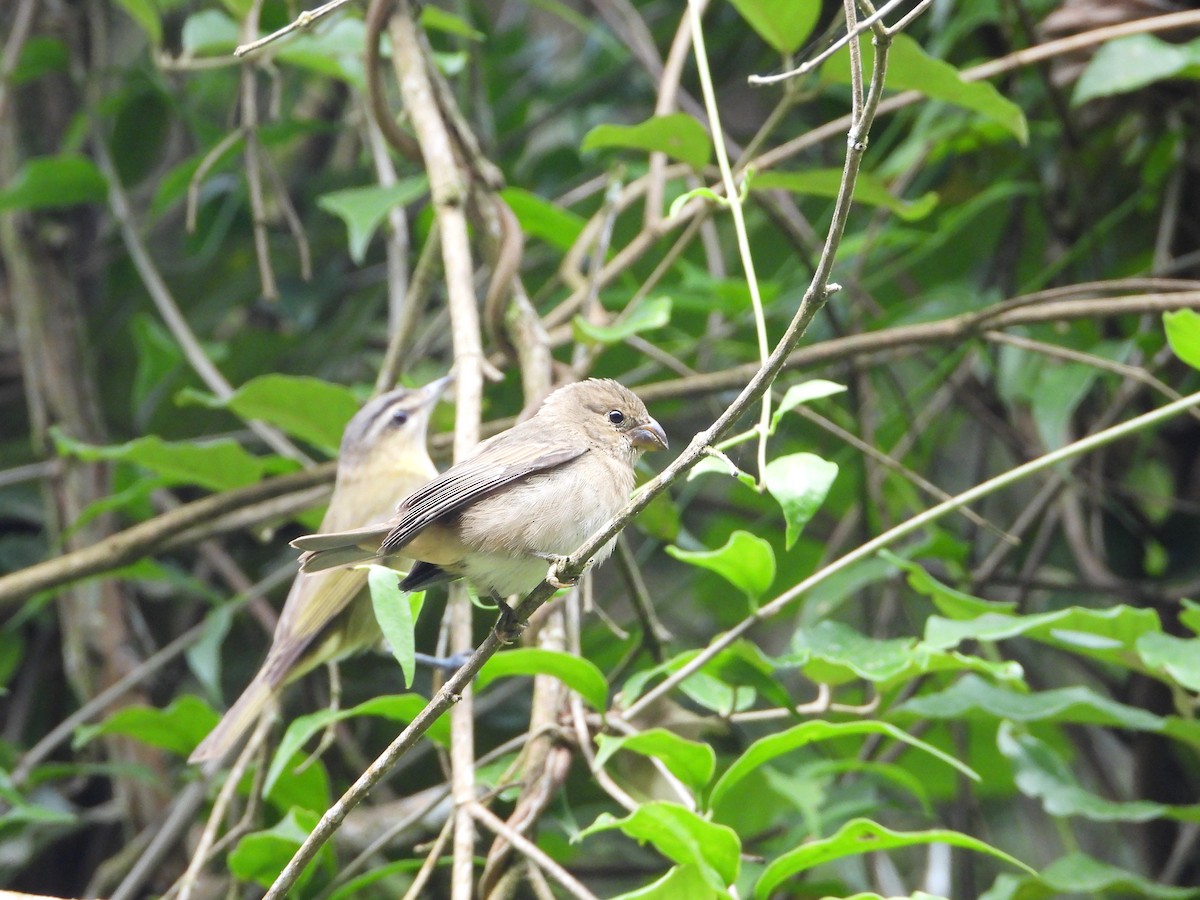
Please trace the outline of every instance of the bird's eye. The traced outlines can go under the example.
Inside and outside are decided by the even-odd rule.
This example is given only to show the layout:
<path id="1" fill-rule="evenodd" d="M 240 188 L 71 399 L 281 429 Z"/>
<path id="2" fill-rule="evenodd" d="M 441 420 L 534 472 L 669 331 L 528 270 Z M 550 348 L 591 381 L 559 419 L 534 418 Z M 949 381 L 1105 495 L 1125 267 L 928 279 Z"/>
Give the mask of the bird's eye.
<path id="1" fill-rule="evenodd" d="M 607 414 L 607 418 L 611 423 L 619 425 L 625 420 L 625 416 L 620 410 L 612 410 Z"/>
<path id="2" fill-rule="evenodd" d="M 409 416 L 408 412 L 402 409 L 397 409 L 392 414 L 392 424 L 396 426 L 403 426 L 408 420 Z"/>

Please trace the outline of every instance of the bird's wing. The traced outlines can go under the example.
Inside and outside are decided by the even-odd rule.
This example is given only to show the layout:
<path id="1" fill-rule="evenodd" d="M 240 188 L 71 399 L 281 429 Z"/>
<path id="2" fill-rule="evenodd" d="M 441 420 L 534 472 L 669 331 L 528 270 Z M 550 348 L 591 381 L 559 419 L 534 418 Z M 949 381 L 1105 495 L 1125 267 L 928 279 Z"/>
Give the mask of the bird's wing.
<path id="1" fill-rule="evenodd" d="M 423 529 L 438 519 L 520 479 L 564 465 L 588 452 L 582 444 L 550 446 L 531 458 L 528 444 L 521 440 L 502 443 L 492 443 L 481 454 L 453 466 L 440 476 L 414 492 L 401 504 L 395 526 L 380 546 L 380 555 L 398 552 Z"/>

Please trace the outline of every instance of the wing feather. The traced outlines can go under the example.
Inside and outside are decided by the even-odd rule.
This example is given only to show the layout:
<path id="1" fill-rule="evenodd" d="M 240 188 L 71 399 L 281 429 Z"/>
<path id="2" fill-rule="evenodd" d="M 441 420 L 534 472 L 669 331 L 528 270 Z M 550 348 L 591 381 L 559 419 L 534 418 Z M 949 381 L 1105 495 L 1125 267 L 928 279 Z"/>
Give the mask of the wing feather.
<path id="1" fill-rule="evenodd" d="M 411 494 L 401 505 L 397 522 L 380 547 L 380 555 L 398 552 L 423 529 L 439 519 L 489 494 L 525 477 L 559 467 L 583 455 L 588 449 L 582 445 L 569 446 L 561 444 L 547 448 L 531 459 L 526 441 L 510 440 L 502 443 L 491 442 L 485 452 L 452 467 L 440 476 Z"/>

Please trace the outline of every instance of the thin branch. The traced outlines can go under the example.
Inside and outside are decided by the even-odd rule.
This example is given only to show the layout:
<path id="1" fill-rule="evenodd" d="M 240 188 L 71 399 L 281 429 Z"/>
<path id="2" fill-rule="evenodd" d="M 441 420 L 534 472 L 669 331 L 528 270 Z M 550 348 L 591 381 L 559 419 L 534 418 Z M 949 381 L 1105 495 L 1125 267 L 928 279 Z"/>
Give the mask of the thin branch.
<path id="1" fill-rule="evenodd" d="M 578 900 L 599 900 L 593 894 L 559 864 L 552 859 L 534 843 L 509 827 L 493 813 L 478 803 L 472 802 L 468 807 L 469 814 L 490 830 L 505 839 L 569 893 Z"/>
<path id="2" fill-rule="evenodd" d="M 389 27 L 393 48 L 392 58 L 401 92 L 425 160 L 439 230 L 442 240 L 443 262 L 452 331 L 457 404 L 454 443 L 454 460 L 466 459 L 479 441 L 482 397 L 482 367 L 484 359 L 478 309 L 474 290 L 472 258 L 464 207 L 468 196 L 468 183 L 460 170 L 443 109 L 438 104 L 434 76 L 427 67 L 427 56 L 420 41 L 411 4 L 406 0 L 400 0 Z M 451 716 L 452 794 L 455 804 L 451 897 L 455 900 L 469 900 L 472 892 L 475 833 L 468 807 L 475 798 L 474 723 L 470 683 L 463 685 L 459 704 Z M 447 607 L 452 652 L 467 652 L 472 644 L 472 605 L 463 586 L 452 586 Z"/>
<path id="3" fill-rule="evenodd" d="M 270 479 L 250 486 L 213 495 L 187 504 L 105 538 L 91 545 L 0 577 L 0 606 L 24 599 L 37 592 L 118 568 L 150 554 L 168 543 L 177 536 L 227 513 L 298 491 L 304 491 L 332 481 L 337 463 L 329 462 L 305 471 Z"/>
<path id="4" fill-rule="evenodd" d="M 732 214 L 739 253 L 749 290 L 759 351 L 760 364 L 765 365 L 770 353 L 763 305 L 754 265 L 748 232 L 742 208 L 742 202 L 725 147 L 716 96 L 706 53 L 699 0 L 689 0 L 688 6 L 691 19 L 691 34 L 703 96 L 713 135 L 713 142 L 730 210 Z M 768 390 L 762 393 L 759 424 L 758 473 L 761 480 L 766 469 L 766 448 L 770 421 L 771 395 Z"/>
<path id="5" fill-rule="evenodd" d="M 298 30 L 308 30 L 318 21 L 353 0 L 331 0 L 312 10 L 302 11 L 295 20 L 267 35 L 247 42 L 240 45 L 234 50 L 234 57 L 242 57 L 253 52 Z"/>
<path id="6" fill-rule="evenodd" d="M 753 85 L 768 85 L 796 78 L 813 70 L 847 44 L 867 32 L 882 17 L 907 0 L 889 0 L 873 14 L 864 18 L 858 22 L 855 28 L 833 42 L 813 57 L 787 72 L 764 76 L 754 75 L 749 76 L 748 82 Z"/>

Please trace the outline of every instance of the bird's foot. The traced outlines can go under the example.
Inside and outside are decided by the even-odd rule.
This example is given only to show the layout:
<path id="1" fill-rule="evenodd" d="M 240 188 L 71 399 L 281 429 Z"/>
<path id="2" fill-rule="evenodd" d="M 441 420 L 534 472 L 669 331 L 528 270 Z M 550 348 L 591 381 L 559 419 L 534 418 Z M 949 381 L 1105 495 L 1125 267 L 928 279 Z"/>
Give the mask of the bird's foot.
<path id="1" fill-rule="evenodd" d="M 500 613 L 494 629 L 498 639 L 505 644 L 512 644 L 517 642 L 525 630 L 528 623 L 519 620 L 511 606 L 502 598 L 495 596 L 493 598 L 497 603 Z"/>
<path id="2" fill-rule="evenodd" d="M 446 657 L 440 657 L 422 653 L 414 653 L 414 659 L 416 663 L 451 674 L 463 666 L 472 654 L 469 650 Z"/>
<path id="3" fill-rule="evenodd" d="M 553 587 L 560 590 L 574 587 L 578 581 L 578 577 L 568 577 L 562 576 L 561 571 L 568 561 L 569 557 L 550 553 L 538 554 L 538 556 L 551 564 L 546 579 Z"/>

